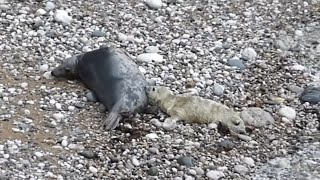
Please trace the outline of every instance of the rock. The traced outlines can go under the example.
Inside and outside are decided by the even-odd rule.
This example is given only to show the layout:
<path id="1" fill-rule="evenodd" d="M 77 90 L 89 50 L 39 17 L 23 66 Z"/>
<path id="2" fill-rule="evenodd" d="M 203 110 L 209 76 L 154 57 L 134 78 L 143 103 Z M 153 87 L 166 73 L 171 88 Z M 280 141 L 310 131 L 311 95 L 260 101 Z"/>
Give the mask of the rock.
<path id="1" fill-rule="evenodd" d="M 80 155 L 88 159 L 98 158 L 96 157 L 98 157 L 97 153 L 94 152 L 89 150 L 84 150 L 80 152 L 79 151 L 79 155 Z"/>
<path id="2" fill-rule="evenodd" d="M 162 123 L 157 119 L 153 118 L 155 119 L 151 119 L 150 122 L 152 124 L 158 128 L 161 128 L 162 127 Z"/>
<path id="3" fill-rule="evenodd" d="M 202 176 L 204 174 L 204 170 L 202 168 L 198 167 L 194 167 L 194 171 L 195 170 L 197 175 Z"/>
<path id="4" fill-rule="evenodd" d="M 160 63 L 164 61 L 163 56 L 156 53 L 145 53 L 138 55 L 137 58 L 138 61 L 150 63 L 151 62 Z"/>
<path id="5" fill-rule="evenodd" d="M 308 102 L 312 104 L 316 104 L 320 102 L 320 86 L 318 87 L 312 86 L 308 86 L 310 87 L 305 88 L 301 94 L 300 95 L 299 100 L 304 103 L 304 102 Z"/>
<path id="6" fill-rule="evenodd" d="M 291 69 L 297 71 L 302 71 L 306 69 L 306 67 L 298 64 L 296 64 L 292 66 L 291 65 Z"/>
<path id="7" fill-rule="evenodd" d="M 160 9 L 162 5 L 162 1 L 160 0 L 146 0 L 146 3 L 150 8 L 155 9 Z"/>
<path id="8" fill-rule="evenodd" d="M 274 123 L 274 119 L 270 113 L 263 110 L 263 109 L 256 107 L 251 107 L 245 110 L 244 110 L 240 113 L 240 117 L 244 120 L 246 124 L 256 127 L 264 127 L 266 126 Z"/>
<path id="9" fill-rule="evenodd" d="M 287 89 L 294 93 L 298 94 L 303 92 L 304 91 L 303 88 L 301 88 L 295 85 L 289 85 L 288 84 Z M 320 93 L 320 89 L 319 87 L 319 91 Z"/>
<path id="10" fill-rule="evenodd" d="M 248 168 L 242 165 L 235 165 L 234 167 L 234 171 L 239 174 L 243 175 L 247 173 L 248 173 L 249 169 L 248 171 Z"/>
<path id="11" fill-rule="evenodd" d="M 94 37 L 101 37 L 105 36 L 105 33 L 99 30 L 94 30 L 96 31 L 93 31 L 91 36 Z"/>
<path id="12" fill-rule="evenodd" d="M 159 172 L 157 167 L 151 167 L 150 169 L 149 167 L 148 174 L 148 175 L 152 176 L 156 176 L 160 173 Z"/>
<path id="13" fill-rule="evenodd" d="M 242 160 L 243 162 L 252 167 L 256 166 L 255 165 L 254 160 L 252 158 L 248 157 L 244 157 Z"/>
<path id="14" fill-rule="evenodd" d="M 40 66 L 39 70 L 40 72 L 44 72 L 48 71 L 49 67 L 49 65 L 48 64 L 44 64 Z"/>
<path id="15" fill-rule="evenodd" d="M 97 174 L 98 171 L 97 168 L 96 168 L 92 166 L 90 166 L 89 169 L 90 172 L 94 174 Z"/>
<path id="16" fill-rule="evenodd" d="M 55 8 L 55 4 L 53 2 L 49 1 L 46 3 L 46 5 L 45 10 L 48 11 L 53 10 Z"/>
<path id="17" fill-rule="evenodd" d="M 235 146 L 235 144 L 229 140 L 222 140 L 222 141 L 218 143 L 218 146 L 223 148 L 223 149 L 228 151 L 234 148 Z"/>
<path id="18" fill-rule="evenodd" d="M 268 163 L 278 168 L 286 168 L 290 167 L 290 160 L 286 158 L 277 158 L 270 160 Z"/>
<path id="19" fill-rule="evenodd" d="M 192 157 L 184 156 L 185 157 L 181 157 L 177 159 L 178 164 L 187 166 L 188 167 L 193 167 L 193 162 L 191 161 L 193 161 Z"/>
<path id="20" fill-rule="evenodd" d="M 134 155 L 131 159 L 133 165 L 136 166 L 140 166 L 140 163 L 138 159 L 137 159 Z"/>
<path id="21" fill-rule="evenodd" d="M 45 15 L 46 13 L 47 12 L 43 9 L 38 9 L 36 12 L 37 15 Z"/>
<path id="22" fill-rule="evenodd" d="M 279 115 L 283 117 L 286 117 L 287 119 L 291 120 L 295 119 L 296 115 L 296 111 L 292 108 L 287 106 L 284 106 L 280 108 L 279 111 Z"/>
<path id="23" fill-rule="evenodd" d="M 95 96 L 94 92 L 90 91 L 86 93 L 86 97 L 89 102 L 97 102 L 98 101 L 96 96 Z"/>
<path id="24" fill-rule="evenodd" d="M 43 153 L 39 152 L 34 152 L 35 156 L 38 157 L 42 157 L 43 155 Z"/>
<path id="25" fill-rule="evenodd" d="M 177 124 L 176 125 L 176 121 L 175 121 L 170 118 L 166 118 L 162 125 L 162 128 L 167 131 L 170 131 L 176 128 Z"/>
<path id="26" fill-rule="evenodd" d="M 71 24 L 72 20 L 72 17 L 68 15 L 68 12 L 64 10 L 56 10 L 55 15 L 54 13 L 54 17 L 55 21 L 62 23 L 63 25 L 67 25 Z"/>
<path id="27" fill-rule="evenodd" d="M 64 139 L 65 140 L 62 140 L 61 144 L 64 148 L 65 147 L 68 145 L 68 141 Z"/>
<path id="28" fill-rule="evenodd" d="M 212 180 L 217 180 L 225 176 L 223 172 L 219 171 L 211 170 L 206 173 L 207 178 L 208 178 Z"/>
<path id="29" fill-rule="evenodd" d="M 249 47 L 247 48 L 246 48 L 243 50 L 241 56 L 242 54 L 242 59 L 247 60 L 252 60 L 256 58 L 257 54 L 253 48 Z"/>
<path id="30" fill-rule="evenodd" d="M 215 95 L 220 96 L 224 94 L 224 86 L 221 85 L 217 83 L 215 85 L 214 83 L 213 92 Z"/>
<path id="31" fill-rule="evenodd" d="M 229 59 L 227 63 L 229 66 L 234 67 L 235 67 L 241 70 L 245 69 L 245 66 L 241 60 L 237 57 L 232 57 L 234 58 Z"/>
<path id="32" fill-rule="evenodd" d="M 149 133 L 151 134 L 147 134 L 146 137 L 147 139 L 156 140 L 158 138 L 157 134 L 153 133 Z"/>
<path id="33" fill-rule="evenodd" d="M 55 119 L 60 121 L 60 120 L 64 118 L 64 115 L 63 114 L 59 112 L 60 113 L 54 113 L 53 116 Z"/>
<path id="34" fill-rule="evenodd" d="M 148 46 L 145 48 L 145 52 L 148 53 L 158 53 L 159 52 L 159 48 L 156 46 Z"/>
<path id="35" fill-rule="evenodd" d="M 295 33 L 296 36 L 303 36 L 303 32 L 300 30 L 296 30 Z"/>
<path id="36" fill-rule="evenodd" d="M 128 40 L 128 36 L 122 33 L 118 33 L 118 40 L 122 42 L 127 41 Z"/>

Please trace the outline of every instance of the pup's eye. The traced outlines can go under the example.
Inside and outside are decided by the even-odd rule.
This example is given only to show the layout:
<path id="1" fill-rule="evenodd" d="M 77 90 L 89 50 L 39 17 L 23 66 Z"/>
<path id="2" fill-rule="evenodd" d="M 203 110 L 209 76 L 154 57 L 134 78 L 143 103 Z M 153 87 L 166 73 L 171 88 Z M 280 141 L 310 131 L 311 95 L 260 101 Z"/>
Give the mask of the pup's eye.
<path id="1" fill-rule="evenodd" d="M 240 121 L 233 121 L 233 124 L 237 126 L 240 125 Z"/>
<path id="2" fill-rule="evenodd" d="M 155 87 L 154 88 L 153 86 L 152 91 L 155 91 Z"/>

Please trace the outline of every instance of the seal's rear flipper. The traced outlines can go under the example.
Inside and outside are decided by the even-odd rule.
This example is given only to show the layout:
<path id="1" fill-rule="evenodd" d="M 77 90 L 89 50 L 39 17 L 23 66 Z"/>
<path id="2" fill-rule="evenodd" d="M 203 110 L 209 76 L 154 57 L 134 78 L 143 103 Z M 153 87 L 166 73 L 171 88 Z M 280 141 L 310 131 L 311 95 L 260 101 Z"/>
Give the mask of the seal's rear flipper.
<path id="1" fill-rule="evenodd" d="M 119 112 L 119 110 L 122 104 L 122 98 L 121 100 L 114 104 L 114 105 L 110 111 L 108 116 L 105 120 L 104 118 L 103 127 L 107 130 L 111 130 L 115 129 L 118 125 L 120 121 L 122 118 L 122 117 Z"/>
<path id="2" fill-rule="evenodd" d="M 106 130 L 111 130 L 115 129 L 118 125 L 120 121 L 122 118 L 122 117 L 119 113 L 112 111 L 111 111 L 107 118 L 104 119 L 103 126 Z"/>

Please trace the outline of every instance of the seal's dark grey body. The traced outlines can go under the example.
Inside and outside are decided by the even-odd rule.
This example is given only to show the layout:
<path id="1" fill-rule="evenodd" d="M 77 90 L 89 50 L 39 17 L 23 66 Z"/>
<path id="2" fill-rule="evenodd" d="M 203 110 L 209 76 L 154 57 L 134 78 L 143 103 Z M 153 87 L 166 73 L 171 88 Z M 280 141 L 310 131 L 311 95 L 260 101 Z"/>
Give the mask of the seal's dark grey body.
<path id="1" fill-rule="evenodd" d="M 53 70 L 51 74 L 56 77 L 77 78 L 81 80 L 91 91 L 93 91 L 99 102 L 105 106 L 109 112 L 108 117 L 104 120 L 104 125 L 106 125 L 106 129 L 114 129 L 118 124 L 122 114 L 126 116 L 141 112 L 146 108 L 148 100 L 146 95 L 145 88 L 148 83 L 143 74 L 139 71 L 138 67 L 135 63 L 125 52 L 118 49 L 104 47 L 83 54 L 66 59 L 65 62 Z"/>

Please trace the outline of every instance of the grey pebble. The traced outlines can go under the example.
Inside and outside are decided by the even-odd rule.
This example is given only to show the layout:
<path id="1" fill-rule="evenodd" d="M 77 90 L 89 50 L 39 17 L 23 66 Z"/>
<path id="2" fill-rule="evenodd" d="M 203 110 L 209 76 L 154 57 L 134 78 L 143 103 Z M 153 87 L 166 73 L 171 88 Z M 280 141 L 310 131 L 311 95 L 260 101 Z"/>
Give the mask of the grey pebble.
<path id="1" fill-rule="evenodd" d="M 230 150 L 234 148 L 235 146 L 235 144 L 229 140 L 222 140 L 222 141 L 218 143 L 219 147 L 221 147 L 225 150 Z"/>
<path id="2" fill-rule="evenodd" d="M 159 172 L 157 167 L 151 167 L 150 169 L 149 167 L 148 174 L 148 175 L 152 176 L 156 176 L 160 173 Z"/>
<path id="3" fill-rule="evenodd" d="M 86 97 L 89 102 L 97 102 L 97 98 L 95 94 L 91 91 L 90 91 L 86 93 Z"/>
<path id="4" fill-rule="evenodd" d="M 98 158 L 97 157 L 99 156 L 94 152 L 89 150 L 86 150 L 79 152 L 79 155 L 83 156 L 88 159 Z"/>
<path id="5" fill-rule="evenodd" d="M 94 37 L 101 37 L 105 36 L 105 33 L 99 30 L 94 30 L 96 31 L 93 31 L 91 36 Z"/>
<path id="6" fill-rule="evenodd" d="M 184 165 L 188 167 L 193 167 L 193 158 L 191 157 L 186 156 L 182 157 L 179 157 L 177 160 L 177 161 L 180 165 Z"/>
<path id="7" fill-rule="evenodd" d="M 245 69 L 245 66 L 241 60 L 237 57 L 232 57 L 234 58 L 229 59 L 227 63 L 228 65 L 232 67 L 236 67 L 240 69 L 241 70 Z"/>

